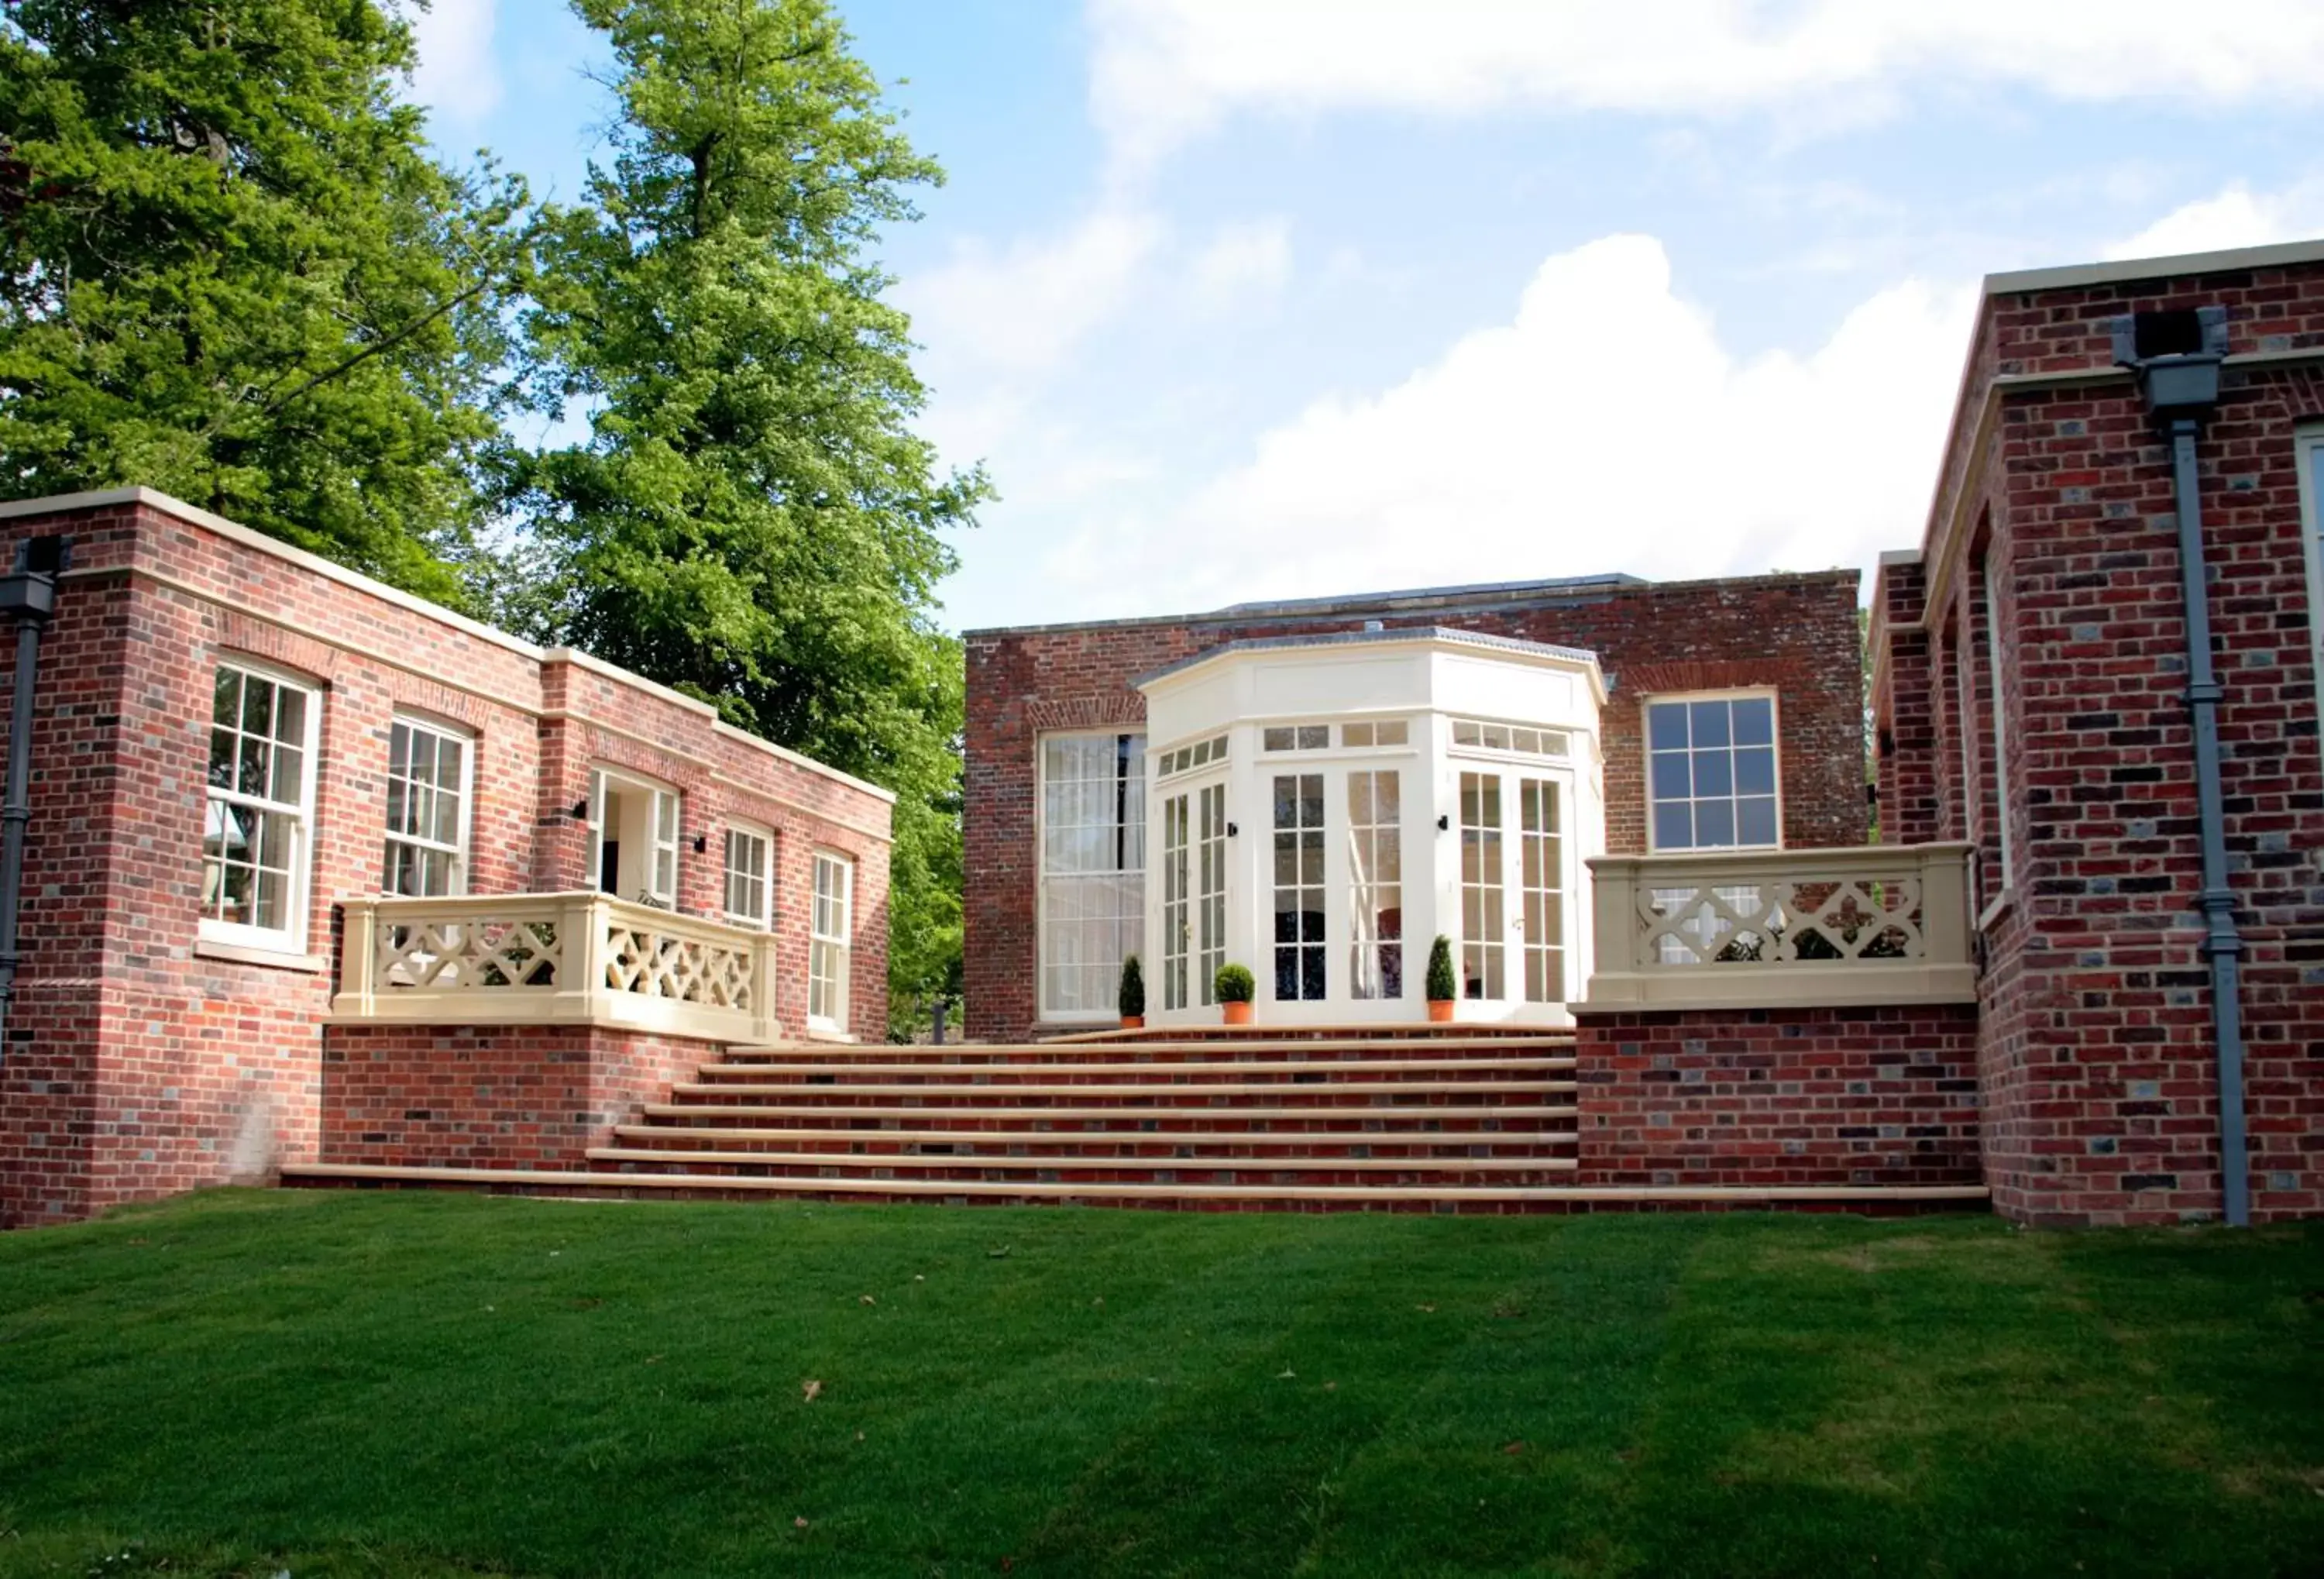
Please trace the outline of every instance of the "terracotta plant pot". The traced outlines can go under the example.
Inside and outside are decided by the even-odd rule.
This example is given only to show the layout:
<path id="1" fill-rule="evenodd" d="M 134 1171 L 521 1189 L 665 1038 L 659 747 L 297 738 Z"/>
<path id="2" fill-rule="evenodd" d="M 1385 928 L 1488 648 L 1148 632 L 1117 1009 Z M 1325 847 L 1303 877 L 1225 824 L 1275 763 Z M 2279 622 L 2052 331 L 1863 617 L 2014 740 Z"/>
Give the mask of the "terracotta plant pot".
<path id="1" fill-rule="evenodd" d="M 1247 1002 L 1228 1002 L 1222 1004 L 1224 1024 L 1231 1026 L 1247 1025 L 1250 1022 L 1252 1005 Z"/>
<path id="2" fill-rule="evenodd" d="M 1429 1021 L 1433 1023 L 1444 1023 L 1452 1021 L 1454 1016 L 1455 1002 L 1452 1000 L 1430 1000 L 1427 1005 Z"/>
<path id="3" fill-rule="evenodd" d="M 1142 1016 L 1126 1016 L 1120 1017 L 1120 1028 L 1123 1030 L 1134 1030 L 1143 1028 L 1145 1021 Z"/>

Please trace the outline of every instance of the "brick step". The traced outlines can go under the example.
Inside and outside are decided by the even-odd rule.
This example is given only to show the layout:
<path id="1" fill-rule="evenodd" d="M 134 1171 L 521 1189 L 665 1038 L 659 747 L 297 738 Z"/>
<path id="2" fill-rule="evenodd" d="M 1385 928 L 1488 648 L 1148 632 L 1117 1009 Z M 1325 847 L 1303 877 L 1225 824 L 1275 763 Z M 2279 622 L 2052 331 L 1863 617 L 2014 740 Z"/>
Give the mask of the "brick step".
<path id="1" fill-rule="evenodd" d="M 1385 1096 L 1423 1103 L 1451 1098 L 1475 1103 L 1495 1098 L 1520 1099 L 1575 1091 L 1577 1083 L 1570 1080 L 1346 1081 L 1319 1079 L 1313 1082 L 1211 1082 L 1177 1085 L 1084 1085 L 1064 1082 L 1033 1084 L 789 1085 L 683 1082 L 670 1088 L 673 1102 L 701 1098 L 730 1103 L 758 1097 L 818 1105 L 850 1105 L 900 1099 L 926 1105 L 1006 1102 L 1017 1105 L 1045 1105 L 1057 1098 L 1082 1103 L 1151 1105 L 1200 1099 L 1224 1105 L 1242 1100 L 1305 1104 L 1359 1104 Z"/>
<path id="2" fill-rule="evenodd" d="M 657 1149 L 606 1147 L 587 1151 L 592 1164 L 754 1177 L 804 1172 L 816 1177 L 924 1176 L 938 1178 L 994 1179 L 1028 1174 L 1048 1182 L 1116 1184 L 1282 1185 L 1440 1184 L 1460 1187 L 1476 1179 L 1506 1184 L 1541 1184 L 1576 1167 L 1572 1159 L 1554 1158 L 1410 1159 L 1264 1159 L 1205 1157 L 1188 1159 L 1101 1156 L 1065 1158 L 970 1158 L 661 1150 Z"/>
<path id="3" fill-rule="evenodd" d="M 721 1118 L 761 1122 L 774 1118 L 810 1119 L 862 1125 L 889 1121 L 960 1127 L 1022 1127 L 1031 1121 L 1135 1126 L 1153 1130 L 1159 1126 L 1234 1129 L 1297 1122 L 1342 1127 L 1351 1123 L 1440 1126 L 1446 1123 L 1572 1122 L 1578 1110 L 1571 1104 L 1441 1105 L 1383 1103 L 1364 1106 L 1316 1104 L 1291 1108 L 1245 1106 L 1196 1107 L 1062 1106 L 928 1107 L 896 1105 L 848 1107 L 767 1101 L 749 1103 L 666 1103 L 642 1104 L 641 1113 L 648 1120 L 669 1118 L 689 1123 Z"/>
<path id="4" fill-rule="evenodd" d="M 1009 1155 L 1071 1156 L 1092 1149 L 1138 1156 L 1290 1154 L 1318 1159 L 1345 1156 L 1397 1158 L 1525 1156 L 1572 1148 L 1578 1139 L 1572 1131 L 1533 1128 L 1505 1131 L 1476 1130 L 1386 1132 L 1326 1130 L 1276 1134 L 1241 1131 L 1182 1131 L 1166 1133 L 1137 1130 L 1106 1129 L 1088 1131 L 771 1128 L 625 1123 L 613 1128 L 616 1142 L 755 1151 L 762 1150 L 874 1156 L 904 1153 L 961 1157 Z"/>
<path id="5" fill-rule="evenodd" d="M 1325 1060 L 1342 1058 L 1571 1056 L 1575 1043 L 1570 1032 L 1524 1036 L 1392 1039 L 1338 1038 L 1314 1039 L 1239 1038 L 1233 1040 L 1157 1040 L 920 1045 L 796 1043 L 729 1046 L 725 1061 L 829 1064 L 965 1063 L 1042 1064 L 1046 1063 L 1236 1062 L 1257 1059 Z"/>
<path id="6" fill-rule="evenodd" d="M 1836 1211 L 1909 1213 L 1984 1209 L 1989 1194 L 1984 1187 L 1518 1187 L 1079 1185 L 1015 1181 L 715 1177 L 678 1173 L 641 1174 L 346 1164 L 290 1164 L 281 1169 L 284 1184 L 295 1187 L 445 1188 L 576 1198 L 914 1200 L 964 1204 L 1080 1204 L 1185 1210 L 1378 1211 L 1419 1213 L 1561 1213 L 1609 1209 L 1757 1209 L 1774 1205 Z"/>
<path id="7" fill-rule="evenodd" d="M 952 1081 L 967 1085 L 989 1081 L 1146 1082 L 1160 1084 L 1218 1076 L 1271 1081 L 1281 1079 L 1535 1077 L 1573 1073 L 1578 1061 L 1572 1057 L 1531 1057 L 1498 1058 L 1398 1059 L 1358 1058 L 1250 1062 L 1102 1063 L 1059 1060 L 1038 1064 L 860 1063 L 838 1060 L 799 1063 L 712 1063 L 699 1067 L 696 1084 L 739 1082 L 787 1083 L 806 1080 Z"/>
<path id="8" fill-rule="evenodd" d="M 1416 1020 L 1386 1024 L 1292 1026 L 1275 1025 L 1227 1027 L 1222 1022 L 1124 1030 L 1117 1027 L 1039 1038 L 1036 1046 L 1128 1045 L 1191 1041 L 1257 1042 L 1499 1040 L 1534 1039 L 1572 1039 L 1572 1029 L 1508 1023 L 1443 1023 Z"/>

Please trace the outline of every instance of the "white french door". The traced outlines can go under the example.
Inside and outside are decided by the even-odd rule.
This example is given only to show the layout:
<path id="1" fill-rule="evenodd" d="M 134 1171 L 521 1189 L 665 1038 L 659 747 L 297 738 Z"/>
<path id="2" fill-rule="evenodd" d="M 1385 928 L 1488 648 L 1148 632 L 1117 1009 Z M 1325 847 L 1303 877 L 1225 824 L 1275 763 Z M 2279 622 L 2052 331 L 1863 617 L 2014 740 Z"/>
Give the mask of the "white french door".
<path id="1" fill-rule="evenodd" d="M 1189 837 L 1190 794 L 1181 792 L 1162 799 L 1163 831 L 1161 848 L 1161 955 L 1159 978 L 1164 1011 L 1173 1011 L 1188 1007 L 1189 950 L 1191 939 L 1189 882 L 1190 871 Z"/>
<path id="2" fill-rule="evenodd" d="M 1576 990 L 1568 978 L 1567 907 L 1572 887 L 1567 870 L 1567 787 L 1558 779 L 1481 769 L 1459 774 L 1461 849 L 1461 992 L 1462 999 L 1485 1003 L 1563 1004 Z"/>
<path id="3" fill-rule="evenodd" d="M 1197 929 L 1194 988 L 1195 1001 L 1205 1006 L 1213 1004 L 1215 972 L 1226 963 L 1227 892 L 1227 843 L 1226 786 L 1222 781 L 1197 790 L 1195 922 Z"/>

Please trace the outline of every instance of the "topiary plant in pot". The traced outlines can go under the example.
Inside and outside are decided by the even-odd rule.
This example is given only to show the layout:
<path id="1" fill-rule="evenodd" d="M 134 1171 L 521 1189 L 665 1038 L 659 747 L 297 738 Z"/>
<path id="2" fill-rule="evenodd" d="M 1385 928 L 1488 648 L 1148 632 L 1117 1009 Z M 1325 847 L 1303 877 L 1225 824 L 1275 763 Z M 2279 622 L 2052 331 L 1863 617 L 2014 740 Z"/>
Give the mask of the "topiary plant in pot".
<path id="1" fill-rule="evenodd" d="M 1140 960 L 1135 953 L 1125 956 L 1121 968 L 1118 994 L 1118 1007 L 1122 1029 L 1139 1029 L 1144 1024 L 1145 993 Z"/>
<path id="2" fill-rule="evenodd" d="M 1453 1018 L 1455 1002 L 1458 993 L 1458 984 L 1453 967 L 1450 937 L 1440 933 L 1432 943 L 1426 971 L 1425 983 L 1429 1020 L 1433 1022 L 1450 1022 Z"/>
<path id="3" fill-rule="evenodd" d="M 1250 1024 L 1251 1016 L 1251 1002 L 1255 993 L 1255 977 L 1249 968 L 1239 964 L 1226 964 L 1219 967 L 1213 979 L 1213 994 L 1222 1008 L 1224 1023 L 1231 1026 Z"/>

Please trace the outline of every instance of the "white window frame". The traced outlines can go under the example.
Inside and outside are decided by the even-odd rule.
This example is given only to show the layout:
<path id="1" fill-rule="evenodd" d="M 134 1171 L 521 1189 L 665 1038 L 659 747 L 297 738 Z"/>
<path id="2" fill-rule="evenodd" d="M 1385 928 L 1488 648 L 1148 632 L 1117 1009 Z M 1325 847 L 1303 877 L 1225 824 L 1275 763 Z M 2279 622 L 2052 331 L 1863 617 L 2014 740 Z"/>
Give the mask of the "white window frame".
<path id="1" fill-rule="evenodd" d="M 2295 439 L 2301 504 L 2303 555 L 2307 571 L 2312 673 L 2319 720 L 2324 723 L 2324 426 L 2300 429 Z M 2319 748 L 2324 748 L 2324 729 L 2319 729 Z"/>
<path id="2" fill-rule="evenodd" d="M 852 936 L 853 919 L 855 860 L 842 852 L 818 848 L 813 853 L 810 898 L 809 1029 L 844 1034 L 848 1030 L 852 974 Z M 832 870 L 839 874 L 839 891 L 835 899 L 825 893 L 825 875 Z M 829 924 L 835 914 L 836 925 Z"/>
<path id="3" fill-rule="evenodd" d="M 2008 803 L 2009 780 L 2007 770 L 2006 733 L 2003 706 L 2003 666 L 1998 600 L 1996 596 L 1992 559 L 1989 553 L 1978 569 L 1985 609 L 1984 659 L 1989 674 L 1991 742 L 1996 784 L 1996 837 L 2001 892 L 2007 893 L 2014 885 L 2015 865 Z"/>
<path id="4" fill-rule="evenodd" d="M 1146 954 L 1148 941 L 1144 936 L 1147 897 L 1148 814 L 1157 792 L 1152 789 L 1155 756 L 1142 728 L 1117 727 L 1051 731 L 1037 735 L 1034 743 L 1035 829 L 1037 890 L 1035 953 L 1037 1014 L 1046 1023 L 1105 1023 L 1118 1019 L 1118 998 L 1110 986 L 1099 1003 L 1077 1009 L 1052 1007 L 1050 993 L 1052 976 L 1048 950 L 1052 882 L 1108 875 L 1137 878 L 1136 901 L 1122 906 L 1121 920 L 1136 923 L 1139 937 L 1123 953 Z M 1048 748 L 1053 742 L 1073 739 L 1102 739 L 1118 742 L 1125 734 L 1137 743 L 1123 785 L 1139 799 L 1137 821 L 1121 823 L 1126 840 L 1134 827 L 1138 858 L 1114 872 L 1053 872 L 1048 865 L 1048 786 L 1046 771 Z"/>
<path id="5" fill-rule="evenodd" d="M 216 712 L 203 728 L 204 798 L 199 842 L 207 842 L 213 806 L 243 806 L 292 818 L 293 846 L 289 862 L 284 927 L 277 928 L 229 921 L 208 913 L 200 915 L 197 935 L 206 942 L 293 956 L 305 956 L 310 903 L 323 688 L 310 678 L 237 654 L 218 659 L 210 673 L 213 698 L 218 677 L 229 669 L 304 697 L 300 799 L 296 801 L 278 801 L 208 785 L 208 768 Z M 208 862 L 204 855 L 204 886 L 207 891 Z"/>
<path id="6" fill-rule="evenodd" d="M 647 796 L 645 847 L 641 860 L 644 901 L 676 911 L 682 880 L 681 854 L 685 799 L 682 791 L 638 774 L 604 766 L 592 767 L 589 794 L 589 864 L 586 886 L 597 891 L 602 872 L 607 790 Z M 669 876 L 666 888 L 657 882 L 666 856 Z M 638 901 L 638 893 L 615 893 L 612 897 Z"/>
<path id="7" fill-rule="evenodd" d="M 727 923 L 752 929 L 772 931 L 774 924 L 775 835 L 770 828 L 737 820 L 727 824 L 724 834 L 721 901 Z M 761 869 L 758 878 L 760 913 L 756 918 L 731 908 L 738 875 L 748 882 L 748 872 L 738 872 L 734 864 L 735 844 L 738 839 L 756 841 L 761 848 Z"/>
<path id="8" fill-rule="evenodd" d="M 477 739 L 474 734 L 429 716 L 399 710 L 392 715 L 391 728 L 401 727 L 456 743 L 461 749 L 461 766 L 456 790 L 460 802 L 454 843 L 447 845 L 434 839 L 386 828 L 383 838 L 383 892 L 394 892 L 385 888 L 388 848 L 401 843 L 425 851 L 445 853 L 452 857 L 447 896 L 467 893 L 474 808 L 473 791 Z M 389 779 L 393 779 L 392 739 Z"/>
<path id="9" fill-rule="evenodd" d="M 1639 715 L 1646 832 L 1648 853 L 1700 854 L 1740 853 L 1783 849 L 1785 816 L 1784 759 L 1782 744 L 1782 704 L 1778 691 L 1774 687 L 1744 687 L 1722 689 L 1648 694 L 1641 697 Z M 1665 846 L 1656 836 L 1655 810 L 1657 803 L 1653 779 L 1654 755 L 1651 709 L 1659 705 L 1763 698 L 1769 702 L 1771 709 L 1771 747 L 1774 756 L 1775 842 L 1769 844 Z"/>

